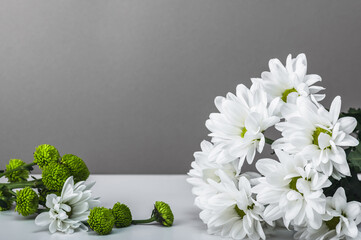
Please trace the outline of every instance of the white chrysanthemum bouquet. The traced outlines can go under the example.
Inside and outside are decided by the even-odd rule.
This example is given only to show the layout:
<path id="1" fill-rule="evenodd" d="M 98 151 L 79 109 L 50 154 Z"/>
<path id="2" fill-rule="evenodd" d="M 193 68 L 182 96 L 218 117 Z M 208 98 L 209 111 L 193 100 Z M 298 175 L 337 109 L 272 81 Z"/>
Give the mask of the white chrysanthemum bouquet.
<path id="1" fill-rule="evenodd" d="M 361 136 L 361 109 L 351 109 L 346 113 L 341 113 L 341 100 L 339 96 L 334 99 L 329 109 L 320 103 L 326 95 L 318 93 L 325 88 L 313 85 L 321 80 L 320 76 L 306 73 L 307 69 L 306 55 L 301 54 L 294 58 L 288 56 L 285 67 L 278 59 L 269 60 L 270 71 L 263 72 L 260 78 L 254 78 L 250 89 L 241 84 L 237 86 L 236 94 L 229 93 L 224 97 L 216 97 L 215 104 L 219 112 L 211 114 L 205 125 L 210 131 L 211 142 L 205 141 L 201 142 L 201 151 L 194 154 L 195 160 L 189 173 L 188 182 L 193 185 L 193 192 L 196 196 L 195 203 L 201 210 L 200 217 L 207 226 L 209 233 L 237 239 L 266 239 L 266 232 L 280 226 L 297 232 L 293 236 L 297 239 L 317 240 L 330 239 L 361 239 L 357 226 L 361 221 L 361 185 L 356 174 L 361 171 L 361 147 L 358 140 Z M 255 155 L 262 152 L 266 143 L 274 150 L 274 159 L 260 159 Z M 274 127 L 283 135 L 275 141 L 267 137 L 267 129 Z M 254 163 L 258 172 L 242 172 L 242 166 Z"/>

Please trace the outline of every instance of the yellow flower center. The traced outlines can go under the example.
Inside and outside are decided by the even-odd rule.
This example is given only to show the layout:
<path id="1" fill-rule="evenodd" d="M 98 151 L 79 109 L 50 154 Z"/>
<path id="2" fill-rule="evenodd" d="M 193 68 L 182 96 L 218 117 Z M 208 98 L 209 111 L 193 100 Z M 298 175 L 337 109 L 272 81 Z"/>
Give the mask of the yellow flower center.
<path id="1" fill-rule="evenodd" d="M 243 139 L 245 135 L 247 131 L 248 130 L 244 127 L 243 129 L 242 127 L 241 136 Z"/>
<path id="2" fill-rule="evenodd" d="M 297 92 L 298 91 L 294 88 L 290 88 L 292 89 L 288 89 L 283 92 L 282 95 L 281 99 L 285 102 L 287 102 L 287 98 L 289 94 L 293 92 Z"/>

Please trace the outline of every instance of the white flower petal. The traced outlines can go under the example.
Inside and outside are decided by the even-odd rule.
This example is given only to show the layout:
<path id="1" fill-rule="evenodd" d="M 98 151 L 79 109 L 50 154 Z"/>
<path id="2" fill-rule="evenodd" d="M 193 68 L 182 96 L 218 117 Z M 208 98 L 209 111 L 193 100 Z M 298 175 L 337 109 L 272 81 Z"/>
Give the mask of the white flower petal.
<path id="1" fill-rule="evenodd" d="M 342 97 L 339 96 L 335 97 L 331 104 L 330 109 L 330 116 L 332 117 L 332 121 L 334 124 L 336 123 L 338 118 L 339 118 L 341 107 L 341 98 Z"/>
<path id="2" fill-rule="evenodd" d="M 56 227 L 57 222 L 58 221 L 54 220 L 50 223 L 49 228 L 50 233 L 55 233 L 57 229 L 57 225 Z"/>
<path id="3" fill-rule="evenodd" d="M 357 217 L 361 212 L 361 207 L 359 202 L 356 202 L 352 201 L 354 202 L 349 202 L 346 207 L 345 212 L 347 216 L 348 217 L 353 219 Z"/>
<path id="4" fill-rule="evenodd" d="M 50 219 L 49 212 L 43 212 L 39 214 L 35 219 L 35 224 L 41 226 L 45 226 L 51 223 L 52 220 Z"/>
<path id="5" fill-rule="evenodd" d="M 327 134 L 323 133 L 319 133 L 321 134 L 318 137 L 318 144 L 320 148 L 320 149 L 324 149 L 330 146 L 330 144 L 331 136 Z"/>
<path id="6" fill-rule="evenodd" d="M 353 117 L 344 117 L 342 118 L 341 118 L 337 121 L 340 123 L 340 127 L 341 131 L 343 131 L 347 134 L 349 134 L 353 132 L 356 127 L 357 123 L 356 119 Z"/>

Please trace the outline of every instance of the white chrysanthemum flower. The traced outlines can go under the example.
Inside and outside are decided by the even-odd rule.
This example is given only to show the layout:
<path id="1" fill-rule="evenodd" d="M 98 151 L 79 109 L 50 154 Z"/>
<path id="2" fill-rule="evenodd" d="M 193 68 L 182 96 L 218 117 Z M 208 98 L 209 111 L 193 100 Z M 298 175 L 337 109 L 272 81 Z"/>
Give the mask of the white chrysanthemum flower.
<path id="1" fill-rule="evenodd" d="M 251 186 L 252 187 L 253 187 L 259 184 L 259 180 L 261 176 L 259 173 L 251 171 L 247 171 L 249 172 L 245 172 L 239 175 L 239 177 L 243 177 L 248 178 L 246 179 L 250 182 Z"/>
<path id="2" fill-rule="evenodd" d="M 307 240 L 333 240 L 344 239 L 348 240 L 361 239 L 361 234 L 358 230 L 357 226 L 361 221 L 361 206 L 360 202 L 353 201 L 348 203 L 347 201 L 344 189 L 341 187 L 338 188 L 333 197 L 327 197 L 326 212 L 323 216 L 323 222 L 321 227 L 317 229 L 312 228 L 311 226 L 307 226 L 296 229 L 298 230 L 295 236 L 296 239 Z"/>
<path id="3" fill-rule="evenodd" d="M 237 185 L 223 171 L 219 171 L 218 174 L 222 181 L 218 183 L 214 181 L 210 180 L 210 182 L 218 191 L 218 193 L 209 198 L 207 207 L 200 214 L 201 219 L 207 224 L 209 233 L 219 235 L 223 237 L 231 237 L 235 239 L 242 239 L 247 238 L 256 240 L 261 239 L 265 239 L 265 235 L 261 224 L 262 218 L 262 214 L 264 207 L 252 198 L 251 186 L 246 177 L 241 176 Z"/>
<path id="4" fill-rule="evenodd" d="M 50 193 L 46 198 L 46 207 L 49 208 L 49 212 L 44 212 L 38 215 L 35 220 L 35 223 L 40 226 L 45 226 L 49 225 L 49 232 L 54 233 L 57 231 L 68 233 L 73 233 L 76 228 L 87 232 L 88 228 L 81 222 L 87 221 L 90 209 L 96 206 L 100 203 L 97 199 L 92 197 L 90 188 L 96 183 L 94 182 L 88 185 L 86 185 L 83 181 L 75 184 L 72 176 L 65 181 L 60 197 Z"/>
<path id="5" fill-rule="evenodd" d="M 278 59 L 271 59 L 269 62 L 270 71 L 263 72 L 260 79 L 252 79 L 253 82 L 261 82 L 266 92 L 267 92 L 269 101 L 278 98 L 283 101 L 279 101 L 278 110 L 285 111 L 288 106 L 283 103 L 295 103 L 298 96 L 309 97 L 317 101 L 321 101 L 326 96 L 322 94 L 317 93 L 325 88 L 318 86 L 313 86 L 314 83 L 321 81 L 321 77 L 314 74 L 307 74 L 307 60 L 305 54 L 300 54 L 294 59 L 290 53 L 287 58 L 285 67 Z"/>
<path id="6" fill-rule="evenodd" d="M 258 193 L 257 196 L 257 201 L 264 204 L 269 204 L 266 208 L 264 214 L 264 219 L 269 222 L 282 218 L 287 228 L 292 220 L 294 225 L 302 225 L 306 221 L 315 228 L 320 227 L 322 222 L 321 215 L 325 213 L 325 208 L 326 200 L 322 188 L 332 185 L 327 176 L 319 173 L 315 170 L 311 168 L 311 165 L 307 165 L 307 161 L 300 155 L 291 155 L 279 150 L 275 150 L 280 162 L 270 159 L 261 159 L 256 164 L 256 169 L 265 177 L 259 178 L 260 184 L 254 187 L 254 192 Z"/>
<path id="7" fill-rule="evenodd" d="M 359 141 L 350 135 L 356 127 L 357 123 L 356 119 L 352 117 L 344 117 L 339 119 L 341 104 L 341 98 L 336 96 L 331 105 L 329 112 L 322 105 L 317 105 L 307 98 L 300 98 L 297 100 L 298 114 L 287 118 L 286 121 L 276 124 L 276 128 L 281 131 L 283 137 L 275 141 L 272 147 L 276 149 L 281 149 L 290 153 L 300 153 L 311 159 L 314 166 L 317 170 L 321 171 L 328 176 L 332 176 L 337 179 L 350 175 L 350 170 L 346 158 L 345 150 L 341 147 L 357 146 Z"/>
<path id="8" fill-rule="evenodd" d="M 222 165 L 216 162 L 215 156 L 219 156 L 225 153 L 221 149 L 209 142 L 204 140 L 201 144 L 201 151 L 194 153 L 195 162 L 194 160 L 191 165 L 192 167 L 188 174 L 191 177 L 186 180 L 193 185 L 192 193 L 196 195 L 195 203 L 199 208 L 203 209 L 207 202 L 209 197 L 214 195 L 217 191 L 214 187 L 209 184 L 208 180 L 210 179 L 216 182 L 220 182 L 220 178 L 217 174 L 217 170 L 221 169 L 235 182 L 237 181 L 236 176 L 237 172 L 234 166 L 230 163 Z"/>
<path id="9" fill-rule="evenodd" d="M 209 120 L 206 121 L 206 127 L 212 132 L 208 135 L 212 137 L 212 142 L 219 144 L 233 156 L 240 160 L 238 168 L 240 170 L 246 157 L 249 164 L 253 161 L 256 151 L 262 152 L 265 142 L 264 131 L 279 121 L 278 117 L 274 116 L 273 112 L 276 104 L 275 101 L 268 106 L 266 93 L 259 84 L 253 84 L 250 90 L 243 85 L 241 84 L 237 86 L 236 95 L 228 93 L 226 97 L 216 97 L 215 104 L 220 113 L 212 113 Z M 218 162 L 222 164 L 235 160 L 231 157 L 229 158 L 221 158 Z"/>

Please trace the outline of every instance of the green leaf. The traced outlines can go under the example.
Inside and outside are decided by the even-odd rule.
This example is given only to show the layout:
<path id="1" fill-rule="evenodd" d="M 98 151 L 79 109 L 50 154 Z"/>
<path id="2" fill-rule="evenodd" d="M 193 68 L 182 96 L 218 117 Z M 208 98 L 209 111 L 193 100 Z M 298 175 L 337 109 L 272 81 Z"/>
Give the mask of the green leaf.
<path id="1" fill-rule="evenodd" d="M 0 207 L 5 209 L 9 207 L 8 206 L 7 202 L 2 199 L 0 199 Z"/>
<path id="2" fill-rule="evenodd" d="M 348 154 L 348 157 L 347 157 L 350 164 L 350 166 L 356 167 L 355 168 L 359 171 L 357 172 L 361 172 L 361 144 L 359 144 L 355 149 Z"/>
<path id="3" fill-rule="evenodd" d="M 361 183 L 357 176 L 357 172 L 355 168 L 351 166 L 350 165 L 351 176 L 343 178 L 339 180 L 337 180 L 331 177 L 329 178 L 332 183 L 333 184 L 329 187 L 324 189 L 324 194 L 327 196 L 331 196 L 331 198 L 339 187 L 340 187 L 344 188 L 346 195 L 348 201 L 360 201 L 361 197 L 361 191 L 358 190 L 361 188 Z"/>

